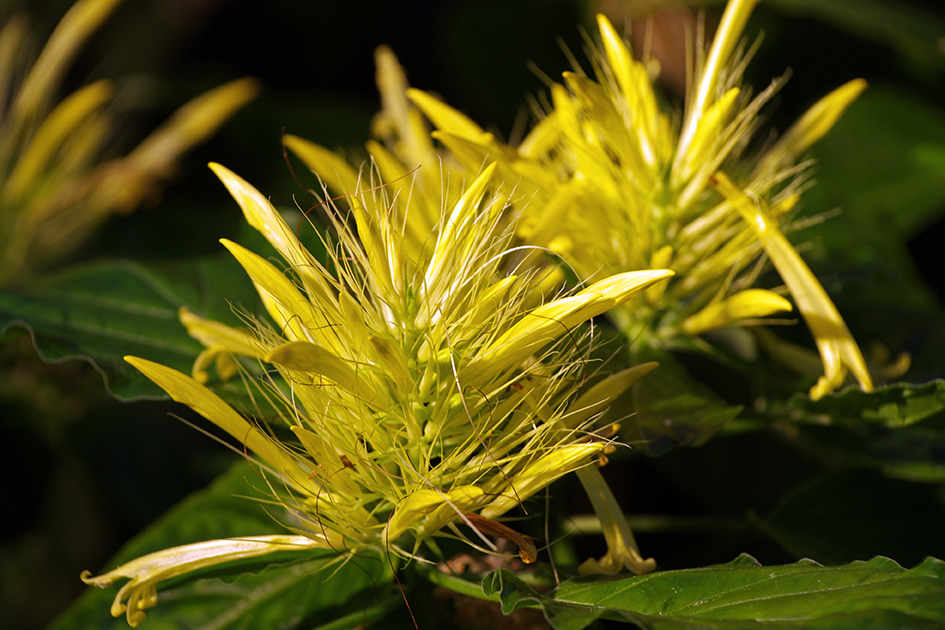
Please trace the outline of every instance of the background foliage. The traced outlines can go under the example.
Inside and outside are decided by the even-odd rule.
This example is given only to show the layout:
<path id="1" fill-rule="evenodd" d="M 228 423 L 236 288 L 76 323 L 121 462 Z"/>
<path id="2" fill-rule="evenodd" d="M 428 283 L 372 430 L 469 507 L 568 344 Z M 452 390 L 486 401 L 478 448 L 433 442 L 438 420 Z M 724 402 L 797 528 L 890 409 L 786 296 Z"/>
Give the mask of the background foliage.
<path id="1" fill-rule="evenodd" d="M 129 137 L 164 117 L 188 95 L 246 73 L 263 79 L 265 94 L 193 155 L 156 208 L 114 221 L 67 266 L 18 291 L 0 291 L 0 473 L 6 481 L 0 499 L 17 510 L 0 528 L 1 606 L 13 627 L 42 628 L 84 591 L 78 571 L 101 568 L 127 540 L 122 556 L 228 533 L 264 532 L 273 523 L 251 503 L 232 498 L 253 476 L 229 452 L 167 414 L 177 414 L 208 430 L 208 425 L 185 409 L 159 401 L 159 392 L 119 361 L 132 352 L 186 371 L 198 347 L 176 323 L 175 310 L 184 303 L 216 318 L 232 318 L 226 299 L 254 309 L 253 288 L 216 239 L 233 238 L 259 251 L 234 204 L 204 166 L 210 160 L 225 163 L 287 210 L 302 190 L 283 161 L 279 141 L 281 130 L 357 155 L 378 105 L 373 79 L 373 48 L 391 44 L 415 86 L 435 92 L 508 139 L 526 119 L 525 98 L 544 89 L 528 62 L 553 79 L 569 66 L 556 38 L 581 57 L 580 24 L 590 24 L 591 6 L 564 0 L 470 1 L 394 3 L 207 0 L 203 2 L 126 2 L 87 48 L 69 79 L 72 87 L 102 75 L 146 81 L 146 104 L 126 117 Z M 790 66 L 793 75 L 770 114 L 771 126 L 782 129 L 817 98 L 851 77 L 864 76 L 872 86 L 816 148 L 817 184 L 805 194 L 805 214 L 833 216 L 793 236 L 864 347 L 878 341 L 894 356 L 908 350 L 914 364 L 901 383 L 867 397 L 853 390 L 815 402 L 788 393 L 807 389 L 776 365 L 755 372 L 688 353 L 662 357 L 666 376 L 653 396 L 663 406 L 640 410 L 638 448 L 602 469 L 629 513 L 643 551 L 657 558 L 661 569 L 686 569 L 713 577 L 705 596 L 726 592 L 739 579 L 750 589 L 772 588 L 752 581 L 771 565 L 786 565 L 782 575 L 875 584 L 897 604 L 870 610 L 868 591 L 859 612 L 824 601 L 817 627 L 853 627 L 865 618 L 890 628 L 943 622 L 942 567 L 925 557 L 945 558 L 945 387 L 945 325 L 940 246 L 945 225 L 945 19 L 936 2 L 769 0 L 758 8 L 747 32 L 766 34 L 748 78 L 758 88 Z M 176 589 L 148 619 L 154 627 L 220 621 L 246 600 L 296 627 L 318 627 L 330 619 L 347 628 L 385 615 L 389 627 L 413 627 L 389 570 L 375 558 L 351 564 L 335 584 L 311 576 L 321 559 L 287 560 L 260 573 L 198 580 Z M 666 577 L 649 577 L 650 599 L 630 600 L 620 583 L 594 585 L 605 590 L 609 602 L 571 582 L 543 595 L 508 572 L 489 575 L 485 588 L 508 611 L 525 604 L 541 606 L 560 628 L 582 627 L 598 618 L 620 619 L 649 628 L 688 628 L 704 609 L 699 591 L 668 602 Z M 477 581 L 445 583 L 446 592 L 408 574 L 402 585 L 422 627 L 434 627 L 446 617 L 459 624 L 488 613 L 449 592 L 483 594 Z M 106 613 L 113 592 L 87 592 L 54 628 L 123 626 Z M 603 551 L 598 537 L 574 535 L 555 547 L 561 564 Z M 69 1 L 20 2 L 48 32 Z M 588 529 L 580 490 L 564 482 L 554 492 L 575 507 L 571 524 Z M 643 431 L 668 416 L 681 420 L 689 438 Z M 154 521 L 190 493 L 228 471 L 212 488 Z M 211 607 L 188 608 L 188 597 L 214 592 Z M 285 597 L 266 601 L 261 585 L 275 582 Z M 745 615 L 783 617 L 784 609 L 756 607 Z M 809 345 L 801 325 L 777 333 Z M 768 627 L 726 620 L 714 628 Z M 129 406 L 109 397 L 140 400 Z M 783 582 L 773 592 L 792 592 Z"/>

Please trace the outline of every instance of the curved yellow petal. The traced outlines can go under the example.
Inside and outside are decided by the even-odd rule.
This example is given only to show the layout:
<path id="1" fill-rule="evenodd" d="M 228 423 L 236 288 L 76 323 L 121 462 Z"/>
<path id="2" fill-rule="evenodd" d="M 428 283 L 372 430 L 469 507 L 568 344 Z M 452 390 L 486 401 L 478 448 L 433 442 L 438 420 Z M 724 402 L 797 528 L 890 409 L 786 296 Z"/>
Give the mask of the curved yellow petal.
<path id="1" fill-rule="evenodd" d="M 872 391 L 872 380 L 860 350 L 835 306 L 815 276 L 775 223 L 759 205 L 755 203 L 723 173 L 715 173 L 712 184 L 733 206 L 756 234 L 778 272 L 790 291 L 813 336 L 824 365 L 824 374 L 810 391 L 810 396 L 815 399 L 833 391 L 842 385 L 847 369 L 851 370 L 864 391 Z"/>
<path id="2" fill-rule="evenodd" d="M 125 612 L 129 626 L 136 628 L 145 618 L 144 610 L 157 604 L 157 584 L 162 581 L 208 567 L 228 562 L 262 556 L 281 551 L 315 549 L 338 549 L 341 540 L 330 540 L 322 536 L 267 535 L 215 540 L 174 547 L 146 555 L 124 564 L 109 572 L 93 577 L 89 571 L 83 571 L 80 577 L 86 584 L 106 589 L 119 579 L 130 579 L 121 588 L 115 598 L 110 611 L 113 617 L 118 617 Z"/>
<path id="3" fill-rule="evenodd" d="M 762 289 L 746 289 L 707 306 L 697 313 L 685 319 L 680 326 L 681 330 L 687 334 L 694 335 L 724 327 L 743 320 L 764 317 L 774 313 L 794 310 L 792 304 L 783 297 L 773 292 Z"/>

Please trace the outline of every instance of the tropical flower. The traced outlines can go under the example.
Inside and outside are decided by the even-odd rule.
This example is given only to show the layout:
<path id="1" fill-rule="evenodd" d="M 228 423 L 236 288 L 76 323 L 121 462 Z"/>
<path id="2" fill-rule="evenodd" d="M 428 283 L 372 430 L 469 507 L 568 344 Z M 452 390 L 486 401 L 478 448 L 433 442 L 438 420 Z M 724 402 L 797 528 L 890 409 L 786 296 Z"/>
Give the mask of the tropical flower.
<path id="1" fill-rule="evenodd" d="M 126 359 L 176 399 L 196 410 L 245 445 L 268 475 L 273 495 L 294 517 L 293 536 L 216 541 L 158 552 L 98 577 L 82 576 L 87 583 L 105 587 L 120 578 L 131 578 L 116 597 L 113 614 L 125 613 L 133 626 L 156 601 L 155 583 L 197 567 L 276 551 L 290 545 L 350 552 L 372 547 L 409 559 L 434 535 L 458 536 L 481 548 L 495 551 L 487 533 L 513 538 L 526 562 L 535 561 L 535 542 L 494 521 L 564 474 L 603 462 L 616 427 L 595 424 L 610 401 L 652 366 L 637 366 L 579 392 L 581 383 L 593 375 L 586 354 L 589 331 L 581 325 L 673 274 L 665 270 L 646 270 L 614 275 L 533 308 L 525 306 L 533 273 L 503 274 L 514 227 L 504 217 L 508 194 L 495 181 L 495 165 L 488 165 L 451 205 L 444 207 L 426 235 L 416 234 L 408 218 L 433 202 L 422 191 L 401 187 L 372 170 L 370 186 L 356 180 L 346 199 L 353 226 L 338 207 L 323 203 L 335 238 L 323 237 L 330 259 L 324 264 L 313 256 L 263 195 L 228 169 L 214 163 L 211 167 L 241 207 L 248 222 L 268 239 L 285 260 L 284 270 L 234 242 L 222 241 L 251 277 L 275 327 L 253 320 L 253 335 L 182 311 L 182 321 L 208 348 L 195 365 L 193 377 L 138 357 Z M 264 368 L 260 390 L 281 413 L 265 425 L 247 420 L 203 384 L 214 361 L 224 377 L 233 374 L 243 360 L 233 355 L 255 358 Z M 266 428 L 281 423 L 295 439 L 288 441 Z"/>
<path id="2" fill-rule="evenodd" d="M 213 90 L 184 105 L 163 125 L 126 156 L 99 163 L 113 130 L 108 110 L 114 90 L 110 81 L 102 80 L 86 86 L 56 103 L 58 84 L 83 45 L 121 0 L 80 0 L 65 14 L 33 65 L 26 69 L 22 52 L 29 36 L 22 15 L 7 20 L 0 33 L 0 188 L 0 286 L 24 281 L 30 274 L 67 256 L 112 213 L 128 213 L 157 192 L 159 182 L 171 175 L 182 153 L 211 136 L 222 123 L 255 96 L 259 88 L 253 79 L 240 79 Z M 19 84 L 14 81 L 18 76 L 25 76 Z"/>
<path id="3" fill-rule="evenodd" d="M 517 190 L 518 236 L 533 248 L 532 259 L 540 265 L 538 250 L 555 252 L 583 278 L 649 268 L 671 268 L 677 275 L 614 310 L 609 315 L 628 339 L 665 347 L 718 328 L 763 323 L 768 315 L 793 309 L 782 293 L 754 287 L 767 256 L 781 275 L 796 306 L 813 333 L 825 373 L 809 393 L 816 398 L 841 386 L 849 369 L 864 390 L 872 389 L 871 378 L 859 349 L 823 288 L 784 236 L 805 181 L 809 162 L 800 161 L 805 151 L 831 128 L 843 111 L 867 85 L 860 79 L 849 82 L 819 101 L 775 143 L 756 157 L 748 152 L 760 109 L 785 82 L 779 78 L 754 98 L 740 82 L 750 54 L 737 45 L 756 0 L 730 0 L 709 50 L 696 49 L 691 83 L 680 125 L 663 107 L 652 82 L 654 64 L 636 60 L 608 20 L 598 15 L 601 49 L 593 54 L 594 79 L 579 70 L 564 73 L 564 84 L 551 87 L 551 108 L 518 147 L 506 146 L 456 110 L 418 89 L 407 93 L 437 129 L 433 134 L 466 169 L 478 169 L 485 161 L 496 161 L 499 175 Z"/>

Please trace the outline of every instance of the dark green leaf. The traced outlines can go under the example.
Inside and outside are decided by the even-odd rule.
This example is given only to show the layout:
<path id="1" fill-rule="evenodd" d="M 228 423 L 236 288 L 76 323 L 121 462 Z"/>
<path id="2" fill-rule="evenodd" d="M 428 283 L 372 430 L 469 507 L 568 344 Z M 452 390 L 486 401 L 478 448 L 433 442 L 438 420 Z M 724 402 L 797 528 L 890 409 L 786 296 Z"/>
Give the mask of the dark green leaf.
<path id="1" fill-rule="evenodd" d="M 824 424 L 859 423 L 865 422 L 891 428 L 905 427 L 921 422 L 931 426 L 941 426 L 945 416 L 945 380 L 936 380 L 920 385 L 900 383 L 878 388 L 871 392 L 865 392 L 857 388 L 851 388 L 823 397 L 816 401 L 804 396 L 797 396 L 791 400 L 793 407 L 802 411 L 806 420 Z"/>
<path id="2" fill-rule="evenodd" d="M 801 485 L 787 495 L 767 518 L 757 523 L 796 557 L 810 557 L 824 563 L 839 564 L 879 555 L 892 557 L 908 565 L 917 564 L 927 555 L 945 558 L 945 539 L 941 534 L 945 529 L 945 499 L 938 486 L 885 478 L 874 470 L 855 470 L 819 476 Z"/>
<path id="3" fill-rule="evenodd" d="M 738 416 L 741 407 L 729 406 L 717 395 L 691 376 L 683 365 L 671 354 L 648 348 L 641 348 L 634 358 L 636 362 L 657 361 L 661 364 L 655 371 L 635 384 L 628 394 L 631 398 L 634 415 L 627 421 L 622 433 L 623 438 L 650 455 L 659 455 L 678 446 L 696 447 L 703 444 L 728 422 Z M 623 409 L 618 402 L 614 409 Z"/>
<path id="4" fill-rule="evenodd" d="M 600 618 L 618 619 L 651 629 L 745 629 L 856 628 L 873 627 L 896 628 L 932 628 L 945 623 L 945 563 L 931 558 L 909 571 L 891 560 L 880 557 L 839 567 L 825 567 L 808 560 L 784 566 L 763 567 L 747 555 L 728 564 L 660 573 L 637 577 L 583 577 L 566 581 L 548 595 L 539 594 L 503 569 L 492 573 L 482 581 L 485 596 L 499 596 L 506 610 L 527 606 L 539 606 L 559 630 L 577 630 Z"/>
<path id="5" fill-rule="evenodd" d="M 388 564 L 377 556 L 361 555 L 342 565 L 338 554 L 331 552 L 306 552 L 303 556 L 287 552 L 244 563 L 234 563 L 203 571 L 205 577 L 159 585 L 159 604 L 147 612 L 146 628 L 234 628 L 267 627 L 303 628 L 317 626 L 332 618 L 352 615 L 350 628 L 391 608 L 392 594 L 387 586 L 391 579 Z M 134 539 L 106 566 L 106 570 L 147 553 L 174 546 L 212 539 L 288 532 L 277 521 L 286 519 L 277 506 L 264 507 L 257 501 L 266 499 L 264 482 L 254 468 L 245 462 L 240 462 L 210 487 L 188 498 Z M 124 618 L 112 619 L 108 609 L 118 590 L 117 585 L 103 590 L 91 588 L 52 626 L 51 630 L 128 627 Z M 361 620 L 354 623 L 355 611 L 364 611 Z"/>

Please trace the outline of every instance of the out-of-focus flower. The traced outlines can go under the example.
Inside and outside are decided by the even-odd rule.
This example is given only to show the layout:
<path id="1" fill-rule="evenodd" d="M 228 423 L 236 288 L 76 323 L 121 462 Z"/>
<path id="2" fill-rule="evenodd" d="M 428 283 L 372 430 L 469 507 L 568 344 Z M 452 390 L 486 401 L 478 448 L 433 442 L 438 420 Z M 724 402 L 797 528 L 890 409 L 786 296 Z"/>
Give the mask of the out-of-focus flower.
<path id="1" fill-rule="evenodd" d="M 671 268 L 677 274 L 609 313 L 628 339 L 660 346 L 722 327 L 761 324 L 766 316 L 793 308 L 783 295 L 753 286 L 767 257 L 781 275 L 796 306 L 809 325 L 822 359 L 825 374 L 810 392 L 816 398 L 840 386 L 848 369 L 867 391 L 873 385 L 861 353 L 825 291 L 783 235 L 804 184 L 809 162 L 800 161 L 805 151 L 830 129 L 844 110 L 866 86 L 863 80 L 853 80 L 820 100 L 776 142 L 756 156 L 749 149 L 762 107 L 785 82 L 780 78 L 754 97 L 740 80 L 751 52 L 737 45 L 756 0 L 730 0 L 710 48 L 694 50 L 693 73 L 680 123 L 664 109 L 651 80 L 658 71 L 654 64 L 636 60 L 605 16 L 598 16 L 601 47 L 593 56 L 594 79 L 577 70 L 564 73 L 564 85 L 551 86 L 551 108 L 518 147 L 507 146 L 457 111 L 426 93 L 410 89 L 409 96 L 438 130 L 431 134 L 469 171 L 496 160 L 499 176 L 516 190 L 512 200 L 521 214 L 518 236 L 534 249 L 554 252 L 584 278 L 650 268 Z M 716 191 L 711 182 L 727 181 L 732 184 Z M 762 228 L 756 221 L 760 211 L 767 219 Z M 538 254 L 533 252 L 532 261 L 541 264 Z"/>
<path id="2" fill-rule="evenodd" d="M 374 547 L 409 559 L 434 535 L 458 536 L 483 549 L 495 549 L 487 534 L 503 533 L 518 542 L 523 560 L 536 560 L 532 541 L 493 521 L 563 475 L 592 465 L 610 450 L 614 427 L 595 424 L 610 402 L 652 366 L 635 367 L 577 394 L 588 373 L 586 322 L 673 274 L 664 270 L 646 270 L 614 275 L 533 308 L 524 305 L 534 273 L 506 275 L 502 270 L 514 229 L 503 216 L 509 194 L 495 180 L 495 166 L 487 166 L 450 206 L 442 206 L 426 234 L 416 234 L 408 217 L 438 205 L 428 193 L 392 182 L 374 170 L 353 181 L 346 198 L 353 226 L 333 204 L 325 208 L 335 236 L 324 236 L 329 256 L 327 266 L 312 256 L 272 206 L 255 188 L 222 166 L 211 165 L 253 225 L 284 257 L 285 270 L 231 241 L 222 241 L 249 274 L 276 328 L 256 320 L 253 336 L 182 311 L 189 332 L 209 346 L 190 376 L 140 358 L 127 359 L 178 401 L 189 405 L 245 445 L 271 477 L 271 492 L 296 517 L 292 540 L 242 539 L 184 547 L 150 556 L 99 577 L 83 576 L 88 583 L 106 587 L 119 577 L 133 579 L 119 594 L 112 613 L 126 612 L 133 625 L 156 600 L 155 582 L 183 571 L 297 544 L 343 552 Z M 259 391 L 281 410 L 279 422 L 291 429 L 291 442 L 244 418 L 201 383 L 213 359 L 225 377 L 235 370 L 235 355 L 254 358 L 266 367 Z M 296 137 L 289 143 L 304 157 L 306 144 Z M 331 177 L 350 176 L 338 161 Z"/>
<path id="3" fill-rule="evenodd" d="M 13 16 L 0 31 L 0 232 L 0 285 L 14 284 L 71 253 L 111 214 L 132 212 L 143 200 L 155 197 L 160 183 L 172 174 L 181 155 L 213 134 L 232 114 L 253 98 L 259 89 L 255 80 L 241 78 L 191 100 L 126 156 L 100 162 L 113 133 L 108 107 L 114 89 L 106 79 L 87 85 L 57 102 L 58 85 L 83 45 L 121 0 L 79 0 L 63 17 L 32 66 L 26 67 L 22 52 L 29 37 L 23 16 Z"/>

